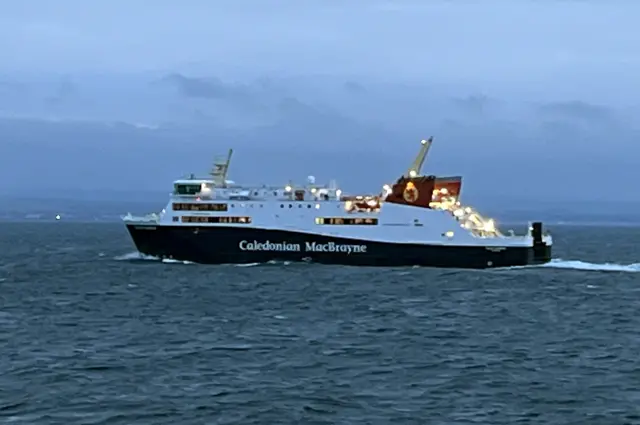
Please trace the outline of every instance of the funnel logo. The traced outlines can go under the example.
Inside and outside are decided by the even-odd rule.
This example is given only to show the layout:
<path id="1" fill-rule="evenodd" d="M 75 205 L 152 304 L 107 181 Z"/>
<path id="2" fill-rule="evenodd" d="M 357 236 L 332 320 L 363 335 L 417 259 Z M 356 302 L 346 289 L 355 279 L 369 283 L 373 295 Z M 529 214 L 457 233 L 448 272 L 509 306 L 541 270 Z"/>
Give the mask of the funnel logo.
<path id="1" fill-rule="evenodd" d="M 408 182 L 403 192 L 403 196 L 404 200 L 410 203 L 414 202 L 418 199 L 419 195 L 419 194 L 418 190 L 412 182 Z"/>

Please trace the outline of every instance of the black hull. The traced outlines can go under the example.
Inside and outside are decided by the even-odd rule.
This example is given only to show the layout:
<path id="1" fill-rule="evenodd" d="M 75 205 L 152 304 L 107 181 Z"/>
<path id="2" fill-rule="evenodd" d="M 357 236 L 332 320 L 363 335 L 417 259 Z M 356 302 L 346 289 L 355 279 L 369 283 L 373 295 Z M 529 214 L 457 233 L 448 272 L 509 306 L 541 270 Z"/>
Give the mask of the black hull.
<path id="1" fill-rule="evenodd" d="M 292 231 L 234 227 L 205 227 L 127 224 L 128 230 L 139 252 L 152 256 L 205 264 L 230 264 L 265 263 L 271 261 L 309 261 L 317 263 L 366 266 L 422 266 L 452 268 L 471 268 L 478 269 L 542 264 L 551 261 L 551 247 L 544 244 L 526 247 L 504 247 L 499 249 L 482 246 L 451 246 L 374 242 L 302 233 Z"/>

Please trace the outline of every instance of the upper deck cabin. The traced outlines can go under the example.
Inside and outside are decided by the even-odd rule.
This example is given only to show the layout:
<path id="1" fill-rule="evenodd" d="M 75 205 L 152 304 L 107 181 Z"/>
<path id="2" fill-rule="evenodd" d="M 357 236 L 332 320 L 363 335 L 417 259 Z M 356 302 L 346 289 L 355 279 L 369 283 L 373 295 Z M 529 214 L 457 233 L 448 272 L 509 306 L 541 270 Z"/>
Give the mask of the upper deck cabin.
<path id="1" fill-rule="evenodd" d="M 173 197 L 185 200 L 203 201 L 216 199 L 255 201 L 333 201 L 344 202 L 347 212 L 379 212 L 382 203 L 386 202 L 424 208 L 452 210 L 457 206 L 462 180 L 459 176 L 448 177 L 425 176 L 421 174 L 421 169 L 432 142 L 431 138 L 427 140 L 422 140 L 419 153 L 407 172 L 392 185 L 385 185 L 381 193 L 373 195 L 345 196 L 333 181 L 328 185 L 317 185 L 313 176 L 308 176 L 306 184 L 288 184 L 279 186 L 255 185 L 238 185 L 227 179 L 232 149 L 226 158 L 217 158 L 210 175 L 204 178 L 197 178 L 193 173 L 187 178 L 174 181 Z"/>
<path id="2" fill-rule="evenodd" d="M 497 233 L 492 220 L 487 220 L 470 207 L 463 207 L 459 200 L 463 179 L 459 176 L 439 177 L 432 175 L 422 175 L 421 169 L 432 142 L 431 138 L 421 141 L 420 151 L 407 171 L 393 185 L 384 185 L 381 193 L 374 195 L 344 196 L 341 190 L 332 182 L 328 185 L 317 185 L 313 176 L 309 176 L 306 184 L 295 185 L 291 183 L 278 186 L 256 185 L 238 185 L 226 179 L 232 152 L 230 149 L 227 158 L 217 160 L 209 177 L 197 178 L 192 174 L 187 178 L 174 181 L 174 189 L 172 197 L 183 202 L 180 209 L 193 209 L 197 203 L 196 211 L 205 206 L 207 211 L 213 211 L 216 203 L 200 202 L 210 200 L 278 201 L 282 209 L 287 201 L 291 209 L 296 201 L 307 201 L 316 203 L 315 207 L 320 209 L 321 201 L 341 202 L 346 213 L 376 214 L 381 211 L 381 206 L 386 203 L 450 212 L 466 228 L 473 230 L 478 229 L 483 235 Z M 226 211 L 226 203 L 223 209 L 214 211 Z M 311 208 L 310 202 L 306 207 Z"/>
<path id="3" fill-rule="evenodd" d="M 174 189 L 172 194 L 175 196 L 200 196 L 201 192 L 212 186 L 212 181 L 210 180 L 192 178 L 194 179 L 182 179 L 174 181 Z"/>
<path id="4" fill-rule="evenodd" d="M 175 198 L 192 199 L 196 201 L 213 199 L 250 200 L 309 201 L 317 201 L 340 200 L 343 192 L 333 184 L 327 185 L 318 185 L 310 178 L 308 185 L 295 185 L 291 183 L 283 186 L 263 185 L 238 185 L 231 181 L 226 181 L 224 186 L 216 185 L 214 181 L 210 179 L 193 177 L 186 179 L 180 179 L 173 182 L 174 189 L 172 195 Z"/>

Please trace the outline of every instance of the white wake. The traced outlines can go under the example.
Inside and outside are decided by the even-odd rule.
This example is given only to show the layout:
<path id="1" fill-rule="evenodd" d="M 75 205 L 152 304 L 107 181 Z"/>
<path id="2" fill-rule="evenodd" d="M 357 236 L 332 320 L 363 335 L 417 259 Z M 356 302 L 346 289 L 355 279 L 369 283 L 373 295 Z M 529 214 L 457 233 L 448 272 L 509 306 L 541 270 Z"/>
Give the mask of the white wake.
<path id="1" fill-rule="evenodd" d="M 640 271 L 640 263 L 625 264 L 609 263 L 593 263 L 576 260 L 569 260 L 555 259 L 548 263 L 537 267 L 547 268 L 568 269 L 590 271 L 622 272 L 636 273 Z"/>
<path id="2" fill-rule="evenodd" d="M 171 259 L 162 259 L 158 257 L 143 254 L 139 252 L 132 252 L 113 258 L 118 261 L 154 261 L 161 262 L 167 264 L 194 264 L 193 262 L 187 261 L 182 261 Z"/>
<path id="3" fill-rule="evenodd" d="M 160 261 L 161 259 L 157 257 L 146 255 L 136 251 L 115 257 L 114 259 L 118 261 L 139 261 L 143 260 L 152 261 Z"/>

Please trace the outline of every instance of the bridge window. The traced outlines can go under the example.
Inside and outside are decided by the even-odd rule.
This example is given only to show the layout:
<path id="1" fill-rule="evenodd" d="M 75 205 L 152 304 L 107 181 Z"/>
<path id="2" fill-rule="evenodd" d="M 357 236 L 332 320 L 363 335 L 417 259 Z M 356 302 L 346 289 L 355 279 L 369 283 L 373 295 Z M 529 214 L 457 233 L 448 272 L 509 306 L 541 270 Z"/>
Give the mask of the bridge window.
<path id="1" fill-rule="evenodd" d="M 176 184 L 174 188 L 174 194 L 181 195 L 194 195 L 198 194 L 201 190 L 203 186 L 199 183 L 197 184 Z"/>
<path id="2" fill-rule="evenodd" d="M 173 203 L 172 207 L 174 211 L 221 211 L 223 212 L 228 210 L 228 205 L 220 203 Z"/>
<path id="3" fill-rule="evenodd" d="M 196 216 L 182 216 L 182 223 L 229 223 L 238 224 L 236 223 L 245 224 L 251 224 L 251 217 L 218 217 Z"/>
<path id="4" fill-rule="evenodd" d="M 378 225 L 378 219 L 374 218 L 353 218 L 331 217 L 319 217 L 315 219 L 316 224 L 327 225 Z"/>

